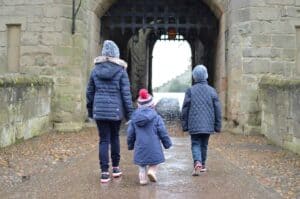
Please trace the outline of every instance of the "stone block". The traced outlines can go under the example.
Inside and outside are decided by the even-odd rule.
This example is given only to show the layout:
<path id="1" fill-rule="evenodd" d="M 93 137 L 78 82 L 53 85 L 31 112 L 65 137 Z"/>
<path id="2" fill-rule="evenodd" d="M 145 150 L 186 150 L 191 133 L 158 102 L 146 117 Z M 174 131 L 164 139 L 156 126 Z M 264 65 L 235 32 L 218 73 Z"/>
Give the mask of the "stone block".
<path id="1" fill-rule="evenodd" d="M 72 17 L 72 6 L 68 5 L 64 5 L 60 8 L 62 8 L 62 17 L 69 19 L 73 18 Z"/>
<path id="2" fill-rule="evenodd" d="M 42 34 L 41 35 L 41 44 L 47 46 L 51 46 L 60 45 L 62 44 L 58 43 L 60 35 L 60 33 L 54 32 L 47 32 Z"/>
<path id="3" fill-rule="evenodd" d="M 55 4 L 69 5 L 71 6 L 72 5 L 72 1 L 58 0 L 53 0 L 51 1 Z"/>
<path id="4" fill-rule="evenodd" d="M 28 4 L 31 5 L 29 4 L 36 5 L 45 5 L 49 7 L 49 6 L 53 6 L 51 5 L 53 2 L 53 0 L 24 0 L 24 3 L 28 5 Z"/>
<path id="5" fill-rule="evenodd" d="M 0 8 L 0 16 L 6 16 L 5 17 L 10 16 L 13 16 L 15 11 L 15 6 L 3 6 L 1 7 Z M 3 18 L 5 18 L 3 17 L 1 17 Z"/>
<path id="6" fill-rule="evenodd" d="M 296 78 L 300 76 L 298 75 L 297 75 L 296 71 L 296 67 L 297 67 L 295 62 L 285 62 L 286 74 L 286 76 L 290 77 L 294 77 Z"/>
<path id="7" fill-rule="evenodd" d="M 77 132 L 81 130 L 83 128 L 84 124 L 82 123 L 75 123 L 69 122 L 71 123 L 54 123 L 54 129 L 59 132 Z"/>
<path id="8" fill-rule="evenodd" d="M 268 4 L 272 4 L 271 5 L 273 4 L 278 5 L 293 5 L 294 4 L 294 0 L 266 0 L 267 5 Z"/>
<path id="9" fill-rule="evenodd" d="M 272 47 L 279 48 L 284 48 L 295 49 L 296 47 L 296 40 L 295 36 L 287 35 L 273 35 L 272 38 Z"/>
<path id="10" fill-rule="evenodd" d="M 15 142 L 15 130 L 8 125 L 4 126 L 0 126 L 0 147 L 5 147 L 10 145 Z"/>
<path id="11" fill-rule="evenodd" d="M 281 56 L 281 49 L 276 49 L 268 47 L 263 47 L 261 48 L 245 48 L 243 51 L 243 57 L 254 57 L 271 58 L 280 58 Z"/>
<path id="12" fill-rule="evenodd" d="M 43 116 L 45 117 L 38 117 L 28 120 L 28 127 L 27 131 L 24 132 L 24 139 L 28 139 L 42 134 L 48 131 L 49 131 L 49 117 L 47 116 Z"/>
<path id="13" fill-rule="evenodd" d="M 40 23 L 43 19 L 43 18 L 31 16 L 27 17 L 27 22 L 30 23 Z"/>
<path id="14" fill-rule="evenodd" d="M 69 34 L 70 38 L 72 36 L 71 33 L 72 20 L 71 19 L 61 18 L 58 20 L 56 20 L 55 25 L 55 30 L 62 33 L 63 34 Z"/>
<path id="15" fill-rule="evenodd" d="M 274 7 L 252 7 L 250 10 L 250 19 L 248 20 L 278 20 L 281 16 L 280 12 L 280 8 Z"/>
<path id="16" fill-rule="evenodd" d="M 73 49 L 72 47 L 60 46 L 56 46 L 54 49 L 54 54 L 57 56 L 72 56 L 73 54 Z"/>
<path id="17" fill-rule="evenodd" d="M 62 16 L 62 9 L 61 7 L 56 5 L 51 5 L 53 6 L 49 6 L 45 8 L 45 17 L 53 18 L 56 19 L 61 16 Z"/>
<path id="18" fill-rule="evenodd" d="M 250 10 L 249 8 L 246 8 L 242 9 L 229 11 L 227 16 L 228 16 L 227 22 L 228 20 L 228 25 L 229 27 L 235 24 L 248 21 L 250 20 Z"/>
<path id="19" fill-rule="evenodd" d="M 21 41 L 22 45 L 29 46 L 35 46 L 39 44 L 40 42 L 41 37 L 41 33 L 35 32 L 25 32 L 23 33 L 22 34 Z"/>
<path id="20" fill-rule="evenodd" d="M 295 0 L 295 4 L 296 6 L 300 6 L 300 0 Z"/>
<path id="21" fill-rule="evenodd" d="M 39 22 L 41 23 L 28 23 L 27 28 L 28 31 L 37 32 L 54 32 L 55 30 L 55 28 L 54 23 L 56 22 L 50 23 L 45 23 Z"/>
<path id="22" fill-rule="evenodd" d="M 15 1 L 7 0 L 3 0 L 3 2 L 5 6 L 8 5 L 14 5 L 12 6 L 23 5 L 25 2 L 25 0 L 13 0 Z"/>
<path id="23" fill-rule="evenodd" d="M 245 8 L 253 6 L 265 6 L 266 4 L 264 0 L 250 0 L 252 1 L 246 0 L 230 0 L 228 6 L 230 11 L 231 10 Z"/>
<path id="24" fill-rule="evenodd" d="M 286 70 L 285 63 L 281 61 L 273 61 L 272 63 L 271 61 L 270 73 L 281 75 L 285 75 L 284 76 L 287 74 Z"/>
<path id="25" fill-rule="evenodd" d="M 6 50 L 7 42 L 7 32 L 5 31 L 0 31 L 0 54 L 2 54 L 1 50 L 2 51 L 8 51 Z"/>
<path id="26" fill-rule="evenodd" d="M 252 35 L 250 36 L 245 38 L 246 42 L 245 42 L 248 46 L 255 47 L 270 47 L 271 45 L 271 36 L 269 35 Z"/>
<path id="27" fill-rule="evenodd" d="M 27 55 L 25 56 L 21 56 L 20 61 L 21 70 L 23 70 L 23 68 L 21 67 L 33 66 L 35 62 L 31 55 Z"/>
<path id="28" fill-rule="evenodd" d="M 243 64 L 243 73 L 248 74 L 255 74 L 255 73 L 259 74 L 264 73 L 268 73 L 270 70 L 270 60 L 268 59 L 244 59 Z"/>
<path id="29" fill-rule="evenodd" d="M 286 6 L 282 8 L 281 11 L 281 16 L 284 17 L 294 17 L 299 18 L 300 16 L 300 8 L 296 7 Z"/>
<path id="30" fill-rule="evenodd" d="M 15 12 L 15 16 L 26 16 L 43 17 L 44 15 L 44 11 L 42 6 L 31 6 L 24 5 L 16 7 Z"/>
<path id="31" fill-rule="evenodd" d="M 53 60 L 53 66 L 63 67 L 64 66 L 70 66 L 72 62 L 72 57 L 68 56 L 69 57 L 63 56 L 52 56 Z"/>
<path id="32" fill-rule="evenodd" d="M 283 49 L 283 51 L 282 56 L 283 60 L 288 61 L 295 61 L 296 57 L 296 49 Z"/>
<path id="33" fill-rule="evenodd" d="M 1 107 L 0 114 L 0 126 L 7 125 L 9 124 L 8 110 L 6 105 L 6 103 L 0 102 L 1 103 L 0 106 Z"/>

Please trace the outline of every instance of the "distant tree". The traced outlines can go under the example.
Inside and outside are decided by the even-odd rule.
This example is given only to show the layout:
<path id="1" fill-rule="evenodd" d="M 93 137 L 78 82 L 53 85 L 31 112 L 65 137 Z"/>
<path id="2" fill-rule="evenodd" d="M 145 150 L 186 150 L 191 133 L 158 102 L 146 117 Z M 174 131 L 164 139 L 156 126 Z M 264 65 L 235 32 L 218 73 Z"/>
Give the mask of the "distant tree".
<path id="1" fill-rule="evenodd" d="M 187 88 L 191 85 L 191 72 L 192 71 L 188 70 L 186 71 L 180 75 L 176 77 L 168 82 L 159 87 L 155 88 L 154 89 L 155 92 L 185 92 Z"/>

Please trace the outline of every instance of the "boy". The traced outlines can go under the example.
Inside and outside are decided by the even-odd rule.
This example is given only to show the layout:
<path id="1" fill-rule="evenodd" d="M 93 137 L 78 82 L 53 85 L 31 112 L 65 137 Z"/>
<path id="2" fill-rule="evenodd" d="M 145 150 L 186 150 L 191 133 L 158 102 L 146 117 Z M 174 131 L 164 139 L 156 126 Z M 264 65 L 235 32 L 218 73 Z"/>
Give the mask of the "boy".
<path id="1" fill-rule="evenodd" d="M 181 118 L 183 131 L 188 131 L 191 136 L 191 147 L 194 164 L 194 169 L 192 175 L 196 176 L 200 175 L 200 172 L 204 172 L 208 169 L 206 168 L 207 150 L 210 134 L 221 131 L 221 108 L 217 93 L 215 89 L 208 85 L 207 81 L 208 75 L 206 67 L 203 65 L 197 65 L 193 70 L 192 74 L 195 84 L 190 88 L 186 91 L 182 109 L 182 116 Z"/>

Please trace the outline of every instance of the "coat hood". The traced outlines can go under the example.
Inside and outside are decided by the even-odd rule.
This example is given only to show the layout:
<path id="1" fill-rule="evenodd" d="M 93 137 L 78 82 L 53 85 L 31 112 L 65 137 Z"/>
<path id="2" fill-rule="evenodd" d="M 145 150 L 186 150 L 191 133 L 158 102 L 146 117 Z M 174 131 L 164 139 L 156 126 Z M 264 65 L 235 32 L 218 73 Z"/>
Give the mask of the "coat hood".
<path id="1" fill-rule="evenodd" d="M 192 75 L 196 83 L 197 82 L 205 82 L 207 81 L 208 75 L 206 67 L 203 65 L 197 65 L 193 70 Z"/>
<path id="2" fill-rule="evenodd" d="M 157 114 L 155 110 L 147 107 L 148 108 L 138 108 L 135 112 L 132 118 L 132 122 L 136 124 L 136 125 L 140 127 L 144 126 L 148 123 L 152 121 L 156 116 Z"/>
<path id="3" fill-rule="evenodd" d="M 100 64 L 96 64 L 95 70 L 96 76 L 100 78 L 100 79 L 109 80 L 113 78 L 119 71 L 123 70 L 124 69 L 120 66 L 109 62 L 105 62 Z"/>

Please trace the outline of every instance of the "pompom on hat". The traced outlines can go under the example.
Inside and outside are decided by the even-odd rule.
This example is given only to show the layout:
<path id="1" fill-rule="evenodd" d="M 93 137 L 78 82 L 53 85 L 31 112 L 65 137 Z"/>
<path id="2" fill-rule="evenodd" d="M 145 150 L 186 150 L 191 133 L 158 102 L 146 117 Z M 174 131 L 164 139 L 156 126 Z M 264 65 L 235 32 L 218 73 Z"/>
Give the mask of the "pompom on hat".
<path id="1" fill-rule="evenodd" d="M 152 96 L 149 94 L 147 89 L 140 89 L 139 94 L 138 100 L 137 101 L 138 107 L 154 107 L 154 102 Z"/>

